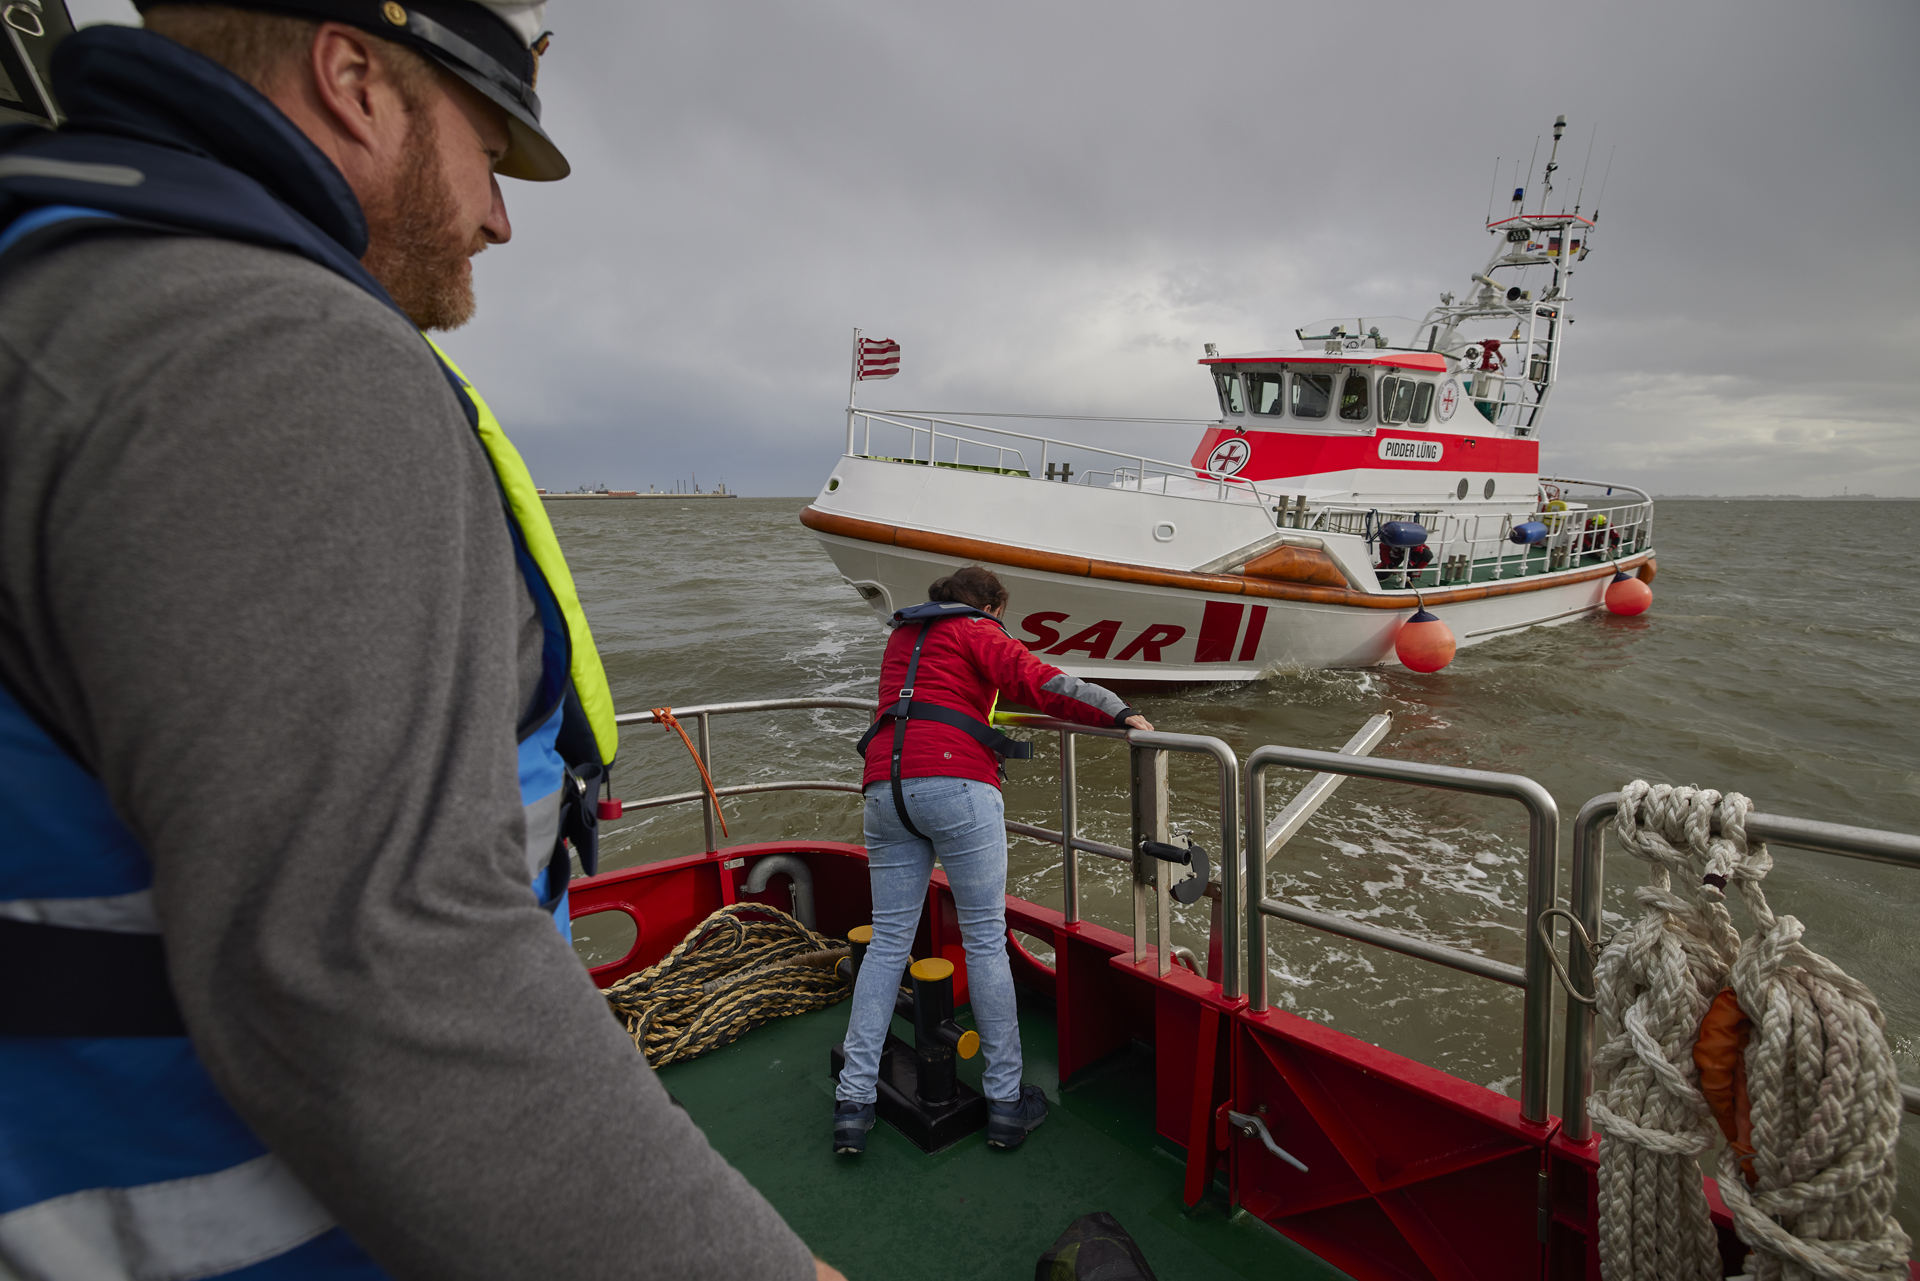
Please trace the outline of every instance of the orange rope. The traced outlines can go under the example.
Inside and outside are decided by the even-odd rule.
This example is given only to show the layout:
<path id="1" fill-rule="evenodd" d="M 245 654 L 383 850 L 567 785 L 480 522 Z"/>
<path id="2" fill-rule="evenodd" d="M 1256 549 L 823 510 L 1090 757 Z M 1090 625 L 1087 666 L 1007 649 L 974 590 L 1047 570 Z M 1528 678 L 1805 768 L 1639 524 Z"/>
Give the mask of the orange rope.
<path id="1" fill-rule="evenodd" d="M 706 766 L 684 729 L 668 708 L 655 708 L 650 711 L 664 729 L 677 732 L 693 758 L 719 821 L 723 835 L 729 835 L 718 797 Z"/>

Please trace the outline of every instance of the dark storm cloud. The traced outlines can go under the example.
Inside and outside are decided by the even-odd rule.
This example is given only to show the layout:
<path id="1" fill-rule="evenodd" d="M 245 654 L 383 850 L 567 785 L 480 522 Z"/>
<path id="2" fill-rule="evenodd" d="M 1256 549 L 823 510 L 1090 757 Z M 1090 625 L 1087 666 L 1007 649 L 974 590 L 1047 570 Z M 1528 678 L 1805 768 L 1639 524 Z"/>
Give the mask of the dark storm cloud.
<path id="1" fill-rule="evenodd" d="M 542 86 L 549 124 L 576 166 L 561 185 L 507 184 L 516 240 L 480 260 L 481 317 L 450 344 L 501 410 L 544 483 L 648 484 L 693 471 L 755 493 L 812 493 L 840 446 L 850 325 L 903 342 L 903 376 L 862 390 L 873 404 L 1204 417 L 1214 405 L 1195 360 L 1204 341 L 1239 350 L 1291 345 L 1293 326 L 1332 313 L 1422 314 L 1443 288 L 1463 293 L 1489 248 L 1480 229 L 1496 154 L 1504 189 L 1558 112 L 1570 117 L 1559 182 L 1571 199 L 1597 121 L 1586 208 L 1617 145 L 1593 254 L 1581 269 L 1561 391 L 1543 435 L 1546 468 L 1686 492 L 1920 493 L 1916 226 L 1919 12 L 1911 4 L 1625 4 L 1534 10 L 1485 5 L 634 3 L 630 0 L 555 0 Z M 1115 431 L 1132 446 L 1184 458 L 1193 433 L 1166 428 Z M 75 16 L 108 16 L 104 0 L 87 0 Z"/>

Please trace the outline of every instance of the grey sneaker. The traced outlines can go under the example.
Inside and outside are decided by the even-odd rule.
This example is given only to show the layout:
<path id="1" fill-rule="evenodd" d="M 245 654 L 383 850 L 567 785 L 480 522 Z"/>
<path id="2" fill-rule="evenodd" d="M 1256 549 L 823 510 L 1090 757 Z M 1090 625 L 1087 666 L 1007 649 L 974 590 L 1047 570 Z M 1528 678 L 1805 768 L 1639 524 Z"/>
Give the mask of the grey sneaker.
<path id="1" fill-rule="evenodd" d="M 990 1100 L 986 1142 L 992 1147 L 1010 1149 L 1019 1147 L 1030 1132 L 1047 1119 L 1048 1105 L 1040 1086 L 1025 1083 L 1017 1100 L 1006 1102 Z"/>
<path id="2" fill-rule="evenodd" d="M 861 1104 L 849 1101 L 837 1101 L 834 1115 L 833 1149 L 836 1154 L 858 1155 L 864 1152 L 868 1133 L 876 1123 L 876 1108 L 873 1103 Z"/>

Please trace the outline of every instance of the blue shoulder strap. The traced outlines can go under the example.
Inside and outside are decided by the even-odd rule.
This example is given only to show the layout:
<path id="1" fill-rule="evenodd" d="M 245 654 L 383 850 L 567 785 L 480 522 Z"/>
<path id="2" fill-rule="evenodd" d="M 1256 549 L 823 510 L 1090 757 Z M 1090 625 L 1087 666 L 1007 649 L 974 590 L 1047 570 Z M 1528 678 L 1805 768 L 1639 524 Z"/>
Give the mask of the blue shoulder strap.
<path id="1" fill-rule="evenodd" d="M 0 233 L 0 257 L 4 256 L 29 236 L 51 226 L 79 221 L 99 223 L 115 223 L 123 220 L 103 210 L 71 205 L 51 205 L 35 209 L 16 219 Z"/>

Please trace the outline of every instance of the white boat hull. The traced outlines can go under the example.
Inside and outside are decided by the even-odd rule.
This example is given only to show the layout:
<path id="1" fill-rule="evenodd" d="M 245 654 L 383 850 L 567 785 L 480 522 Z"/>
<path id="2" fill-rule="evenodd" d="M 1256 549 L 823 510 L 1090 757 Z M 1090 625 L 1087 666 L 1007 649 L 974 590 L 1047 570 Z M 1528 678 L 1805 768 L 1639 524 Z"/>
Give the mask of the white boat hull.
<path id="1" fill-rule="evenodd" d="M 1416 605 L 1390 611 L 1306 602 L 1260 600 L 1136 584 L 1100 581 L 991 564 L 1010 592 L 1007 624 L 1012 634 L 1065 672 L 1089 679 L 1171 681 L 1248 680 L 1285 668 L 1346 668 L 1397 664 L 1393 639 Z M 1607 576 L 1512 595 L 1434 607 L 1463 648 L 1532 627 L 1560 625 L 1602 608 Z M 961 558 L 876 545 L 844 537 L 819 535 L 831 559 L 881 617 L 925 599 L 928 584 L 966 562 Z M 1224 640 L 1225 658 L 1197 662 L 1209 608 L 1232 617 L 1233 630 Z M 1095 633 L 1070 652 L 1051 652 L 1091 631 Z"/>
<path id="2" fill-rule="evenodd" d="M 845 458 L 804 518 L 842 574 L 881 617 L 926 599 L 928 584 L 970 561 L 990 565 L 1009 589 L 1008 630 L 1041 657 L 1075 675 L 1109 681 L 1232 681 L 1287 668 L 1349 668 L 1398 664 L 1393 645 L 1399 628 L 1420 606 L 1412 591 L 1381 590 L 1352 539 L 1326 538 L 1327 552 L 1351 583 L 1347 588 L 1271 582 L 1191 569 L 1204 551 L 1242 547 L 1274 529 L 1261 507 L 1065 485 L 1040 490 L 1028 479 Z M 1425 590 L 1424 598 L 1463 648 L 1529 628 L 1562 624 L 1601 608 L 1614 565 L 1585 557 L 1566 570 L 1507 582 Z M 1631 573 L 1652 559 L 1650 547 L 1618 562 Z M 1170 523 L 1180 530 L 1172 544 L 1155 540 L 1153 530 Z M 1189 532 L 1207 534 L 1208 547 L 1194 547 Z"/>

